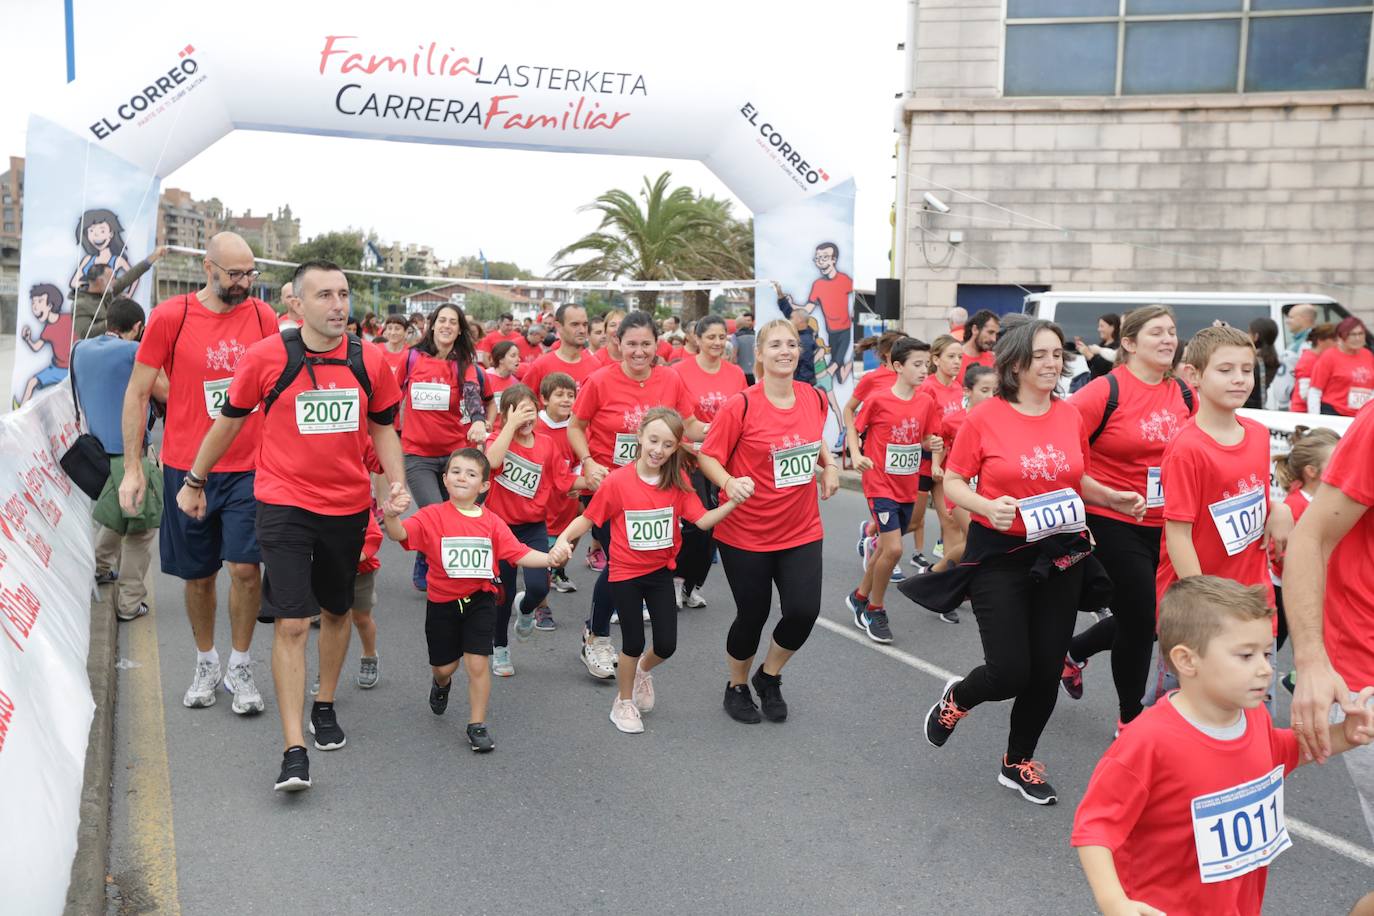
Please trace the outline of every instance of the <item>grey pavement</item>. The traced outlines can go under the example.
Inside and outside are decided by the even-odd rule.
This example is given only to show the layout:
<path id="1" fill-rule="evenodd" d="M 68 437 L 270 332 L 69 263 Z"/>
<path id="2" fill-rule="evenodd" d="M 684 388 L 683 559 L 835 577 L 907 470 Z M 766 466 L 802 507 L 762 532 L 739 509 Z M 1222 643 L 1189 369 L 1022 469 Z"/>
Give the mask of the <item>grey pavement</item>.
<path id="1" fill-rule="evenodd" d="M 578 560 L 571 567 L 579 592 L 552 598 L 559 630 L 512 644 L 517 676 L 495 682 L 490 720 L 496 753 L 474 756 L 463 739 L 466 699 L 461 672 L 446 717 L 428 711 L 422 599 L 409 585 L 410 556 L 389 542 L 383 547 L 378 606 L 382 683 L 367 693 L 345 680 L 336 703 L 348 746 L 336 752 L 310 751 L 314 789 L 293 796 L 272 792 L 282 744 L 269 672 L 270 629 L 259 626 L 253 650 L 268 712 L 251 720 L 234 716 L 225 697 L 209 710 L 182 708 L 195 657 L 177 580 L 156 576 L 156 617 L 121 625 L 121 646 L 157 643 L 171 810 L 161 811 L 155 792 L 135 788 L 143 768 L 162 759 L 126 677 L 121 677 L 114 790 L 111 912 L 178 912 L 173 901 L 146 892 L 161 867 L 173 869 L 180 913 L 199 914 L 656 912 L 661 913 L 1085 913 L 1093 904 L 1068 839 L 1076 804 L 1115 724 L 1115 701 L 1105 657 L 1086 669 L 1087 695 L 1077 703 L 1062 696 L 1039 750 L 1061 800 L 1054 808 L 1032 807 L 995 782 L 1009 704 L 980 707 L 939 752 L 924 743 L 920 722 L 942 686 L 930 675 L 819 626 L 783 674 L 792 717 L 784 724 L 738 725 L 723 714 L 724 638 L 734 610 L 719 566 L 703 589 L 710 607 L 680 614 L 679 653 L 655 673 L 659 701 L 640 736 L 620 735 L 607 719 L 614 688 L 589 678 L 575 653 L 594 575 Z M 1299 836 L 1269 872 L 1268 912 L 1342 913 L 1374 883 L 1374 870 Z M 1287 783 L 1288 813 L 1367 850 L 1370 843 L 1344 766 L 1304 767 Z M 961 674 L 982 658 L 971 613 L 951 627 L 894 592 L 889 603 L 898 649 Z M 865 510 L 859 495 L 843 490 L 822 508 L 827 529 L 823 617 L 853 629 L 842 600 L 859 573 L 853 533 Z M 226 658 L 228 625 L 221 611 L 219 650 Z M 344 674 L 351 677 L 359 652 L 355 637 Z"/>

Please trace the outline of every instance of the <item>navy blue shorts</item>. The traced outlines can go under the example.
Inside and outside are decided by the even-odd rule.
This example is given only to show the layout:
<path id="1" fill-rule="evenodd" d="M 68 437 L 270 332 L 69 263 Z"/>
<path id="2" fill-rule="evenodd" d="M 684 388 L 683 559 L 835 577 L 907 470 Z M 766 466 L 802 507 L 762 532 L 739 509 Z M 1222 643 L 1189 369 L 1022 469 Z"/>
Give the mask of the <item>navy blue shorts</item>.
<path id="1" fill-rule="evenodd" d="M 184 482 L 186 471 L 164 466 L 164 506 L 160 534 L 160 557 L 163 571 L 185 580 L 205 579 L 217 574 L 223 562 L 259 564 L 261 559 L 255 528 L 257 503 L 254 494 L 254 471 L 210 473 L 205 486 L 206 512 L 202 520 L 194 520 L 179 509 L 175 499 Z"/>
<path id="2" fill-rule="evenodd" d="M 880 532 L 897 531 L 901 534 L 905 534 L 910 524 L 914 511 L 914 503 L 903 503 L 881 497 L 868 499 L 872 516 Z"/>

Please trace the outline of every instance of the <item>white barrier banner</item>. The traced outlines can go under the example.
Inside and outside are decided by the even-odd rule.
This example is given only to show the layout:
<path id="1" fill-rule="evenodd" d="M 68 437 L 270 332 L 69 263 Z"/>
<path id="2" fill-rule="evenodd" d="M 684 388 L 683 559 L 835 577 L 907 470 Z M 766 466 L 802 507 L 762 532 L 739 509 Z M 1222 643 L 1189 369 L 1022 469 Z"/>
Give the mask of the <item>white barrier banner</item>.
<path id="1" fill-rule="evenodd" d="M 67 477 L 57 462 L 78 434 L 68 381 L 37 396 L 21 409 L 0 417 L 0 624 L 0 880 L 6 913 L 61 914 L 76 850 L 85 757 L 94 707 L 86 668 L 90 634 L 89 617 L 94 570 L 90 501 Z"/>

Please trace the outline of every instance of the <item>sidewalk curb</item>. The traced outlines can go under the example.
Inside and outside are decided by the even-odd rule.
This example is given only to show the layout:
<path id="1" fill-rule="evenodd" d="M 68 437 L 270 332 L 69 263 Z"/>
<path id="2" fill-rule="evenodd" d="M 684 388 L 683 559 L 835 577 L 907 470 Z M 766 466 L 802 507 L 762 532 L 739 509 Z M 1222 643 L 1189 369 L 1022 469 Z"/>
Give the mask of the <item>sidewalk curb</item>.
<path id="1" fill-rule="evenodd" d="M 68 916 L 97 916 L 106 912 L 106 880 L 110 841 L 110 811 L 112 791 L 114 712 L 117 678 L 117 620 L 114 607 L 115 585 L 102 585 L 91 605 L 90 637 L 88 671 L 95 708 L 88 741 L 81 800 L 77 850 L 73 863 L 64 912 Z"/>
<path id="2" fill-rule="evenodd" d="M 860 492 L 862 492 L 861 473 L 857 471 L 846 469 L 840 470 L 840 488 Z"/>

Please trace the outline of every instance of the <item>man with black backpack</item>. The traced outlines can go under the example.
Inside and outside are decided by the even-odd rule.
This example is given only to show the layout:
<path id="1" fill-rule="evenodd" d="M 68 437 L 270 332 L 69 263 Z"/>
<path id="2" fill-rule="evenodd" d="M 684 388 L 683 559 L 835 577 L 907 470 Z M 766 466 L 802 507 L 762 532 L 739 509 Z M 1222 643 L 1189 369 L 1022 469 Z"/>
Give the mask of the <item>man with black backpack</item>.
<path id="1" fill-rule="evenodd" d="M 213 706 L 221 680 L 221 663 L 215 647 L 216 579 L 225 562 L 230 570 L 229 609 L 232 649 L 222 684 L 233 695 L 232 710 L 241 715 L 261 712 L 265 706 L 254 680 L 249 648 L 260 601 L 260 556 L 254 529 L 254 467 L 261 431 L 260 416 L 249 420 L 235 444 L 210 467 L 203 468 L 208 509 L 202 519 L 193 521 L 170 504 L 187 475 L 198 447 L 223 405 L 234 369 L 249 346 L 277 334 L 277 318 L 269 304 L 248 294 L 259 273 L 251 249 L 239 235 L 223 231 L 210 239 L 203 263 L 206 284 L 199 290 L 167 299 L 151 311 L 124 397 L 122 420 L 123 452 L 127 459 L 118 485 L 120 506 L 130 518 L 139 514 L 147 484 L 141 459 L 150 397 L 163 374 L 168 388 L 162 456 L 165 501 L 159 539 L 161 568 L 185 581 L 185 603 L 198 654 L 194 678 L 182 701 L 189 708 Z"/>
<path id="2" fill-rule="evenodd" d="M 409 506 L 400 443 L 392 426 L 401 390 L 378 347 L 346 332 L 350 311 L 348 280 L 336 264 L 311 260 L 298 267 L 292 280 L 304 324 L 253 345 L 237 366 L 221 414 L 206 435 L 175 499 L 182 512 L 194 519 L 204 518 L 207 505 L 206 476 L 255 415 L 260 415 L 263 432 L 254 487 L 257 502 L 256 531 L 265 569 L 260 620 L 274 622 L 273 673 L 286 748 L 276 790 L 298 791 L 311 785 L 300 714 L 305 694 L 305 653 L 310 618 L 323 609 L 320 637 L 320 688 L 309 718 L 316 749 L 336 750 L 347 741 L 334 712 L 334 694 L 348 643 L 354 580 L 363 546 L 372 499 L 371 478 L 361 459 L 367 434 L 390 484 L 389 509 L 397 514 Z"/>

